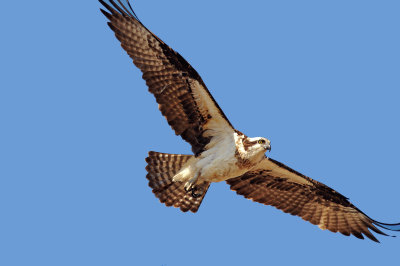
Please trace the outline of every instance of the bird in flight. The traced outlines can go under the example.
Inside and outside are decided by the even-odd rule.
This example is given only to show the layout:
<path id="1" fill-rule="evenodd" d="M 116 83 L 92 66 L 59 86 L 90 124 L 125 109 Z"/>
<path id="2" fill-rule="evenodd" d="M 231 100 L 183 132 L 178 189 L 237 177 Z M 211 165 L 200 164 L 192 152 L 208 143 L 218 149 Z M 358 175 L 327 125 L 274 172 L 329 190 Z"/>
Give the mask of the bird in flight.
<path id="1" fill-rule="evenodd" d="M 352 235 L 361 239 L 365 236 L 374 241 L 379 242 L 370 230 L 378 234 L 387 235 L 378 228 L 400 232 L 400 224 L 385 224 L 372 219 L 351 203 L 347 198 L 331 188 L 296 171 L 281 163 L 266 156 L 264 152 L 272 150 L 270 140 L 263 137 L 249 137 L 234 128 L 210 93 L 199 74 L 185 59 L 144 26 L 133 10 L 129 2 L 99 0 L 106 10 L 100 10 L 109 20 L 108 24 L 125 50 L 142 73 L 150 92 L 155 96 L 159 109 L 173 130 L 192 146 L 193 155 L 171 154 L 151 151 L 146 159 L 149 185 L 157 198 L 167 206 L 179 207 L 183 212 L 191 211 L 196 213 L 211 183 L 225 180 L 236 193 L 254 201 L 267 205 L 271 205 L 287 213 L 299 216 L 322 229 L 341 233 L 347 236 Z"/>

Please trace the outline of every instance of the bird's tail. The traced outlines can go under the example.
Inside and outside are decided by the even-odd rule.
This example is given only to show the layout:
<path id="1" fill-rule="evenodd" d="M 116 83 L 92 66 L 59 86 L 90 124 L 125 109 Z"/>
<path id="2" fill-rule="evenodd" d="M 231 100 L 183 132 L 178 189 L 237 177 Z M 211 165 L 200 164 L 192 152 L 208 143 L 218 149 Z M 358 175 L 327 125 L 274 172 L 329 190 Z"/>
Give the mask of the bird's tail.
<path id="1" fill-rule="evenodd" d="M 146 159 L 147 164 L 146 169 L 148 173 L 146 177 L 149 181 L 149 186 L 153 189 L 152 191 L 159 200 L 167 206 L 179 207 L 184 212 L 191 211 L 196 213 L 207 191 L 210 184 L 208 182 L 201 184 L 199 189 L 203 193 L 196 195 L 186 191 L 184 187 L 185 183 L 183 182 L 174 182 L 173 177 L 193 155 L 170 154 L 151 151 Z"/>

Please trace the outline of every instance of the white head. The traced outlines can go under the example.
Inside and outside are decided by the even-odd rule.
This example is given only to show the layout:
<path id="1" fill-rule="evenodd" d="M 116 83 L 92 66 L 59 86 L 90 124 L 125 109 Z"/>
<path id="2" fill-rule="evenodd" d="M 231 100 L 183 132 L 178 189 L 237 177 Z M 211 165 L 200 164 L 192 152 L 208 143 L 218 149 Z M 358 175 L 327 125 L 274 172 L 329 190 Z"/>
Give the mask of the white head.
<path id="1" fill-rule="evenodd" d="M 269 152 L 271 149 L 271 144 L 269 140 L 265 138 L 261 137 L 257 137 L 251 138 L 248 137 L 243 139 L 243 147 L 247 154 L 251 157 L 263 154 L 268 150 Z"/>

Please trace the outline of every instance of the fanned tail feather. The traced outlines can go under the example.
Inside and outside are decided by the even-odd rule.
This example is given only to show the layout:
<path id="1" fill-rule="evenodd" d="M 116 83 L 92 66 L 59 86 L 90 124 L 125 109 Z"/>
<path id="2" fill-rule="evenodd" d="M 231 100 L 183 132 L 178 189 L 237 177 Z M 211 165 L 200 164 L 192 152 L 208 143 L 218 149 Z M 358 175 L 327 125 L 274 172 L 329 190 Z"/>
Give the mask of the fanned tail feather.
<path id="1" fill-rule="evenodd" d="M 146 169 L 149 173 L 145 176 L 149 181 L 149 186 L 153 189 L 152 191 L 159 200 L 167 206 L 172 206 L 180 208 L 184 212 L 191 211 L 196 213 L 209 187 L 210 183 L 203 183 L 201 186 L 202 194 L 197 197 L 193 197 L 192 193 L 185 191 L 184 187 L 185 183 L 181 182 L 175 182 L 172 180 L 174 176 L 193 155 L 170 154 L 151 151 L 146 159 L 147 164 Z"/>

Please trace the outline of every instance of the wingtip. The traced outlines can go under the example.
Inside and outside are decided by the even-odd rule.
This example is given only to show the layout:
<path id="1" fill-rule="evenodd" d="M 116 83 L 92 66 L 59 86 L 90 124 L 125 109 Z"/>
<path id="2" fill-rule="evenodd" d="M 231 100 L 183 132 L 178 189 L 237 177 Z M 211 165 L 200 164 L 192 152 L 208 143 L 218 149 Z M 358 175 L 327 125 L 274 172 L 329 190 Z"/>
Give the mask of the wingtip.
<path id="1" fill-rule="evenodd" d="M 373 238 L 372 240 L 377 243 L 381 244 L 381 242 L 379 240 L 375 238 L 375 241 Z"/>
<path id="2" fill-rule="evenodd" d="M 392 224 L 383 223 L 376 221 L 374 221 L 374 224 L 384 229 L 392 231 L 400 231 L 400 223 L 396 223 Z"/>
<path id="3" fill-rule="evenodd" d="M 111 21 L 112 17 L 112 15 L 106 11 L 104 9 L 100 8 L 101 13 Z"/>
<path id="4" fill-rule="evenodd" d="M 380 243 L 380 241 L 371 233 L 365 236 L 369 237 L 368 238 L 377 243 Z"/>
<path id="5" fill-rule="evenodd" d="M 100 4 L 104 6 L 105 8 L 111 12 L 112 10 L 111 6 L 107 3 L 102 0 L 99 0 Z"/>

